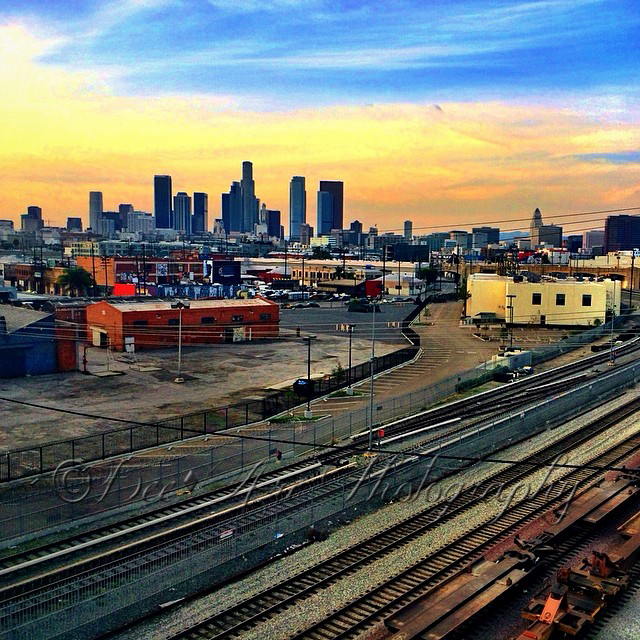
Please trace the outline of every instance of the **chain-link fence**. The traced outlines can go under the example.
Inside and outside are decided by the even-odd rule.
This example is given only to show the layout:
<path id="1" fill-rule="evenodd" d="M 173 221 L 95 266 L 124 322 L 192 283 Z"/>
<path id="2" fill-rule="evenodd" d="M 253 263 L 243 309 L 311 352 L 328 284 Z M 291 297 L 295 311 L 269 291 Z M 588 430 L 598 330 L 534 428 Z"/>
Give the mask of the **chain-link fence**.
<path id="1" fill-rule="evenodd" d="M 591 382 L 540 403 L 513 416 L 486 422 L 453 437 L 444 433 L 424 450 L 425 455 L 408 460 L 389 457 L 374 463 L 377 467 L 363 465 L 291 497 L 283 495 L 275 505 L 202 527 L 170 542 L 159 542 L 135 554 L 115 560 L 108 566 L 90 570 L 78 577 L 67 578 L 0 605 L 0 636 L 7 638 L 44 640 L 66 634 L 75 638 L 94 637 L 107 631 L 119 613 L 135 610 L 137 617 L 164 602 L 175 599 L 240 572 L 248 562 L 258 562 L 284 550 L 287 546 L 302 539 L 311 526 L 321 527 L 330 521 L 334 524 L 378 507 L 382 502 L 398 497 L 424 500 L 417 506 L 427 506 L 425 495 L 446 495 L 444 491 L 424 493 L 426 473 L 430 484 L 464 463 L 455 456 L 478 456 L 492 452 L 512 440 L 518 440 L 546 429 L 625 387 L 635 384 L 640 377 L 640 363 L 634 363 L 600 378 L 596 386 Z M 284 441 L 273 439 L 269 444 L 257 445 L 252 449 L 253 455 L 265 455 L 269 445 L 282 449 L 290 446 L 288 433 Z M 388 466 L 382 480 L 372 472 Z M 311 446 L 311 436 L 300 440 L 300 447 Z M 423 488 L 421 494 L 413 493 L 417 487 Z M 219 450 L 221 456 L 231 451 Z"/>

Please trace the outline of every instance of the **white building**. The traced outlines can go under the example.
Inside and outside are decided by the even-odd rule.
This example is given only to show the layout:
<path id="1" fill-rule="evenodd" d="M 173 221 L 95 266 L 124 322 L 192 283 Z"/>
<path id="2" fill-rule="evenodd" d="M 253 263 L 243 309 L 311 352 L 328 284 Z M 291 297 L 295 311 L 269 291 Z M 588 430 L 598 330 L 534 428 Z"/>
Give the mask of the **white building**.
<path id="1" fill-rule="evenodd" d="M 525 279 L 501 276 L 493 274 L 474 274 L 468 277 L 467 288 L 470 295 L 467 301 L 467 315 L 473 319 L 490 316 L 499 321 L 505 321 L 518 324 L 570 326 L 592 326 L 605 322 L 607 313 L 613 311 L 617 316 L 620 312 L 621 282 L 607 279 L 602 281 L 544 278 L 539 282 L 530 282 Z"/>

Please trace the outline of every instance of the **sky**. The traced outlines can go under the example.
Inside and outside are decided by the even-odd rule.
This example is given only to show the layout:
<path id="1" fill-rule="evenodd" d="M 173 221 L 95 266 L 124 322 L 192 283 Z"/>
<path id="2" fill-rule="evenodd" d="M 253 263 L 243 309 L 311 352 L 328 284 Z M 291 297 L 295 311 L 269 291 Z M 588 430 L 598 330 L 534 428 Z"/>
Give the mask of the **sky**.
<path id="1" fill-rule="evenodd" d="M 17 221 L 28 205 L 38 204 L 51 225 L 64 224 L 67 215 L 88 217 L 88 191 L 102 190 L 106 210 L 125 202 L 140 210 L 153 211 L 153 174 L 171 174 L 175 191 L 209 192 L 209 220 L 220 216 L 220 194 L 240 177 L 242 160 L 253 161 L 257 195 L 272 209 L 281 209 L 287 227 L 289 179 L 294 175 L 307 176 L 307 220 L 315 227 L 315 202 L 319 179 L 345 181 L 345 224 L 355 219 L 383 230 L 400 229 L 405 218 L 413 220 L 414 232 L 499 222 L 505 230 L 527 227 L 518 221 L 540 208 L 546 222 L 574 221 L 570 231 L 597 225 L 602 216 L 561 218 L 566 213 L 640 206 L 640 8 L 635 0 L 403 0 L 371 2 L 308 0 L 5 0 L 0 3 L 0 121 L 0 217 Z"/>

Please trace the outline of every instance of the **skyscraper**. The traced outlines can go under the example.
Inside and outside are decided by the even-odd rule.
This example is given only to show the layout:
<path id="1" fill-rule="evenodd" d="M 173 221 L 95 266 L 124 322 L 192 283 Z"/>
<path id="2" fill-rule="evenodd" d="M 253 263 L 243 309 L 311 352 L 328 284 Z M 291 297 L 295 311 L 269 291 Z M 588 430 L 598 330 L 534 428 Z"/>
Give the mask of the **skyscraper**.
<path id="1" fill-rule="evenodd" d="M 98 232 L 99 221 L 103 212 L 103 194 L 99 191 L 91 191 L 89 194 L 89 225 L 94 233 Z"/>
<path id="2" fill-rule="evenodd" d="M 295 176 L 291 178 L 290 187 L 290 192 L 289 231 L 289 240 L 300 242 L 300 224 L 306 223 L 306 198 L 305 177 L 301 176 Z"/>
<path id="3" fill-rule="evenodd" d="M 208 194 L 201 192 L 194 192 L 193 197 L 193 207 L 192 230 L 194 234 L 204 233 L 208 231 Z"/>
<path id="4" fill-rule="evenodd" d="M 242 165 L 241 195 L 242 199 L 242 231 L 248 232 L 252 232 L 258 220 L 258 211 L 259 207 L 258 202 L 255 196 L 255 183 L 253 179 L 253 172 L 252 163 L 248 161 L 244 161 Z"/>
<path id="5" fill-rule="evenodd" d="M 173 228 L 171 200 L 172 194 L 172 183 L 171 176 L 167 175 L 156 175 L 154 178 L 154 211 L 156 226 L 159 229 L 169 229 Z"/>
<path id="6" fill-rule="evenodd" d="M 331 226 L 331 229 L 343 229 L 344 199 L 344 186 L 342 181 L 328 181 L 324 180 L 319 182 L 319 191 L 324 192 L 329 192 L 332 196 L 333 218 Z"/>
<path id="7" fill-rule="evenodd" d="M 539 236 L 539 230 L 543 225 L 542 216 L 539 208 L 536 208 L 533 215 L 530 225 L 530 238 L 532 247 L 534 247 L 540 243 Z"/>
<path id="8" fill-rule="evenodd" d="M 132 204 L 120 204 L 119 207 L 119 212 L 118 210 L 119 216 L 118 225 L 120 229 L 127 229 L 128 219 L 128 215 L 134 211 L 134 208 Z"/>
<path id="9" fill-rule="evenodd" d="M 624 250 L 630 250 L 640 248 L 640 216 L 628 215 L 617 215 L 613 216 L 608 216 L 605 223 L 604 239 L 605 253 Z"/>
<path id="10" fill-rule="evenodd" d="M 281 224 L 280 225 L 281 216 L 281 212 L 278 210 L 272 210 L 266 209 L 266 218 L 267 232 L 270 237 L 280 238 Z"/>
<path id="11" fill-rule="evenodd" d="M 411 220 L 408 220 L 404 221 L 404 239 L 407 241 L 411 241 L 412 237 L 412 222 Z"/>
<path id="12" fill-rule="evenodd" d="M 22 215 L 21 216 L 21 230 L 24 231 L 33 233 L 43 228 L 44 224 L 42 217 L 42 211 L 40 206 L 27 206 L 27 213 Z"/>
<path id="13" fill-rule="evenodd" d="M 319 236 L 329 234 L 333 228 L 334 214 L 334 199 L 332 193 L 327 191 L 319 190 L 317 194 L 317 232 Z"/>
<path id="14" fill-rule="evenodd" d="M 235 181 L 231 185 L 229 193 L 222 193 L 222 218 L 225 231 L 228 234 L 232 232 L 241 232 L 243 223 L 242 209 L 241 186 L 239 182 Z"/>
<path id="15" fill-rule="evenodd" d="M 178 192 L 174 198 L 174 205 L 173 209 L 174 229 L 188 235 L 191 234 L 191 199 L 186 192 Z"/>

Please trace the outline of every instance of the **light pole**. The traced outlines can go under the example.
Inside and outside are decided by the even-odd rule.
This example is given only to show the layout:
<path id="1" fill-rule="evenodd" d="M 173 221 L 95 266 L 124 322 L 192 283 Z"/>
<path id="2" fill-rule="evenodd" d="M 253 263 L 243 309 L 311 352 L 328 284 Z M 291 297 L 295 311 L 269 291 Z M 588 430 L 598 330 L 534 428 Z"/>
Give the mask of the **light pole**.
<path id="1" fill-rule="evenodd" d="M 513 300 L 517 296 L 514 294 L 509 294 L 506 296 L 509 300 L 509 304 L 506 308 L 510 310 L 510 348 L 514 347 L 513 346 L 513 325 L 514 313 Z"/>
<path id="2" fill-rule="evenodd" d="M 307 407 L 303 417 L 307 418 L 311 418 L 313 416 L 310 404 L 311 400 L 311 341 L 317 337 L 314 335 L 309 335 L 304 338 L 304 340 L 307 344 Z"/>
<path id="3" fill-rule="evenodd" d="M 375 351 L 375 323 L 376 305 L 375 301 L 372 301 L 372 329 L 371 350 L 370 373 L 371 374 L 370 381 L 370 389 L 369 434 L 368 449 L 372 451 L 373 431 L 373 421 L 374 399 L 374 373 Z"/>
<path id="4" fill-rule="evenodd" d="M 349 339 L 349 349 L 348 372 L 348 382 L 347 395 L 353 395 L 352 380 L 352 335 L 355 325 L 349 323 L 348 327 Z"/>
<path id="5" fill-rule="evenodd" d="M 176 302 L 178 303 L 171 304 L 171 308 L 177 308 L 179 311 L 179 324 L 178 347 L 178 369 L 176 378 L 174 380 L 175 383 L 184 383 L 184 378 L 182 377 L 181 368 L 182 340 L 182 310 L 185 308 L 190 308 L 189 303 L 185 303 L 181 301 Z"/>
<path id="6" fill-rule="evenodd" d="M 629 305 L 630 311 L 632 308 L 633 285 L 634 270 L 634 266 L 635 254 L 636 250 L 635 247 L 632 251 L 631 271 L 630 273 L 629 296 Z"/>

